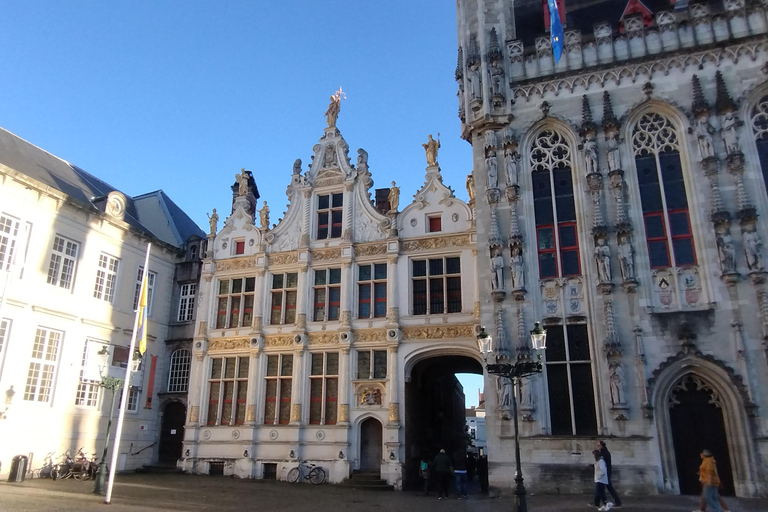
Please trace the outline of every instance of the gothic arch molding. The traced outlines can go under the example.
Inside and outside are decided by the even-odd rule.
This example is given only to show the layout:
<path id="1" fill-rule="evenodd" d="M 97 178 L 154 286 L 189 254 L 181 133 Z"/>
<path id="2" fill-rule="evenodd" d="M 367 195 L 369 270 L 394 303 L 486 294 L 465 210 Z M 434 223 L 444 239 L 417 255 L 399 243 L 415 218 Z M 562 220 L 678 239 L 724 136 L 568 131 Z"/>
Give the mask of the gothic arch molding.
<path id="1" fill-rule="evenodd" d="M 656 408 L 656 419 L 664 490 L 671 493 L 679 493 L 679 486 L 669 410 L 669 405 L 678 384 L 688 376 L 695 378 L 719 397 L 719 403 L 722 408 L 733 472 L 733 477 L 737 496 L 750 497 L 760 495 L 761 489 L 762 475 L 758 473 L 761 466 L 754 436 L 756 426 L 753 420 L 753 406 L 740 376 L 722 362 L 711 356 L 705 355 L 698 351 L 683 351 L 663 362 L 653 373 L 648 382 L 652 406 Z"/>

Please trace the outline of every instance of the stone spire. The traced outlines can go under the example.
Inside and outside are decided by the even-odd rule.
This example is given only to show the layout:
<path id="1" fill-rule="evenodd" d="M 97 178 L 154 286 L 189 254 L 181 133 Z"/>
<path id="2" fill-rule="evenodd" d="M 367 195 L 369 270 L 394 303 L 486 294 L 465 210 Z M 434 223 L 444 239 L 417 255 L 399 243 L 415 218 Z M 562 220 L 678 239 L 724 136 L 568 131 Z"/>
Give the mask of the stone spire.
<path id="1" fill-rule="evenodd" d="M 495 27 L 491 29 L 490 35 L 490 39 L 487 56 L 490 61 L 501 60 L 503 56 L 501 50 L 498 39 L 497 33 Z"/>
<path id="2" fill-rule="evenodd" d="M 619 124 L 617 119 L 614 113 L 610 96 L 609 92 L 606 89 L 603 94 L 603 117 L 602 122 L 604 130 L 608 130 L 611 128 L 618 128 Z"/>
<path id="3" fill-rule="evenodd" d="M 469 40 L 469 44 L 467 60 L 467 65 L 470 66 L 480 61 L 480 57 L 479 48 L 476 35 L 472 34 Z"/>
<path id="4" fill-rule="evenodd" d="M 591 133 L 594 134 L 596 127 L 595 123 L 593 121 L 589 100 L 586 94 L 582 96 L 582 115 L 581 136 L 584 137 Z"/>
<path id="5" fill-rule="evenodd" d="M 704 114 L 708 114 L 710 109 L 709 106 L 704 98 L 700 82 L 697 75 L 693 75 L 692 79 L 693 95 L 692 112 L 696 115 Z"/>
<path id="6" fill-rule="evenodd" d="M 722 73 L 718 70 L 715 77 L 716 79 L 716 100 L 715 107 L 718 114 L 722 115 L 736 110 L 736 105 L 729 93 L 726 86 Z"/>
<path id="7" fill-rule="evenodd" d="M 464 70 L 463 63 L 464 59 L 463 54 L 463 48 L 459 45 L 458 52 L 457 65 L 455 73 L 455 79 L 458 81 L 463 79 L 464 75 Z"/>

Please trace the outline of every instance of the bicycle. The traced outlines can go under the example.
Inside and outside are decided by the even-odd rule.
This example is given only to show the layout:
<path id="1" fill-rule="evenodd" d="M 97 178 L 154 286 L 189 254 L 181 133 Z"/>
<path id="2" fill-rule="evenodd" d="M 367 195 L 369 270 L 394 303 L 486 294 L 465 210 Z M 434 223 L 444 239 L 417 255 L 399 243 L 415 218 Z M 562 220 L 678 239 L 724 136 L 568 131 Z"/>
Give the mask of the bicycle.
<path id="1" fill-rule="evenodd" d="M 72 469 L 72 475 L 76 480 L 81 481 L 88 480 L 94 477 L 98 468 L 95 453 L 91 459 L 89 459 L 82 450 L 80 447 Z"/>
<path id="2" fill-rule="evenodd" d="M 315 464 L 304 461 L 300 461 L 298 465 L 290 470 L 287 475 L 287 481 L 290 483 L 297 483 L 300 479 L 309 480 L 312 484 L 317 485 L 322 484 L 326 479 L 326 472 L 322 467 Z"/>
<path id="3" fill-rule="evenodd" d="M 74 461 L 72 458 L 69 450 L 66 450 L 65 454 L 61 456 L 65 461 L 54 465 L 51 470 L 51 476 L 53 480 L 62 479 L 67 479 L 73 475 L 72 470 L 74 466 Z"/>
<path id="4" fill-rule="evenodd" d="M 53 457 L 55 454 L 55 452 L 50 452 L 44 457 L 43 466 L 39 467 L 31 472 L 31 478 L 50 478 L 55 479 L 54 474 L 55 474 L 54 470 Z"/>

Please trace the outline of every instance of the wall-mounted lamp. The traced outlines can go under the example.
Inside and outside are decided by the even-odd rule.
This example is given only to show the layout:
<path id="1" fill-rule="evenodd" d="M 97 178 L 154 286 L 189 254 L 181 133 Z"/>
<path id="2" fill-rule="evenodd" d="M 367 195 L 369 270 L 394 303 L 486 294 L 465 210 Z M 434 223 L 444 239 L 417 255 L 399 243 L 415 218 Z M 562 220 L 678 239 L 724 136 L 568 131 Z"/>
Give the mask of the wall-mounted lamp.
<path id="1" fill-rule="evenodd" d="M 343 459 L 344 458 L 344 454 L 343 451 L 340 451 L 339 454 L 339 459 Z"/>
<path id="2" fill-rule="evenodd" d="M 396 458 L 395 452 L 394 451 L 390 451 L 390 455 L 389 456 L 390 460 L 395 460 Z"/>
<path id="3" fill-rule="evenodd" d="M 243 457 L 248 457 L 248 451 L 246 448 L 243 452 Z"/>
<path id="4" fill-rule="evenodd" d="M 97 353 L 97 355 L 104 356 L 109 355 L 109 350 L 108 345 L 104 344 L 101 348 Z"/>
<path id="5" fill-rule="evenodd" d="M 289 454 L 289 456 L 291 459 L 295 458 L 295 455 L 294 450 L 291 450 Z"/>

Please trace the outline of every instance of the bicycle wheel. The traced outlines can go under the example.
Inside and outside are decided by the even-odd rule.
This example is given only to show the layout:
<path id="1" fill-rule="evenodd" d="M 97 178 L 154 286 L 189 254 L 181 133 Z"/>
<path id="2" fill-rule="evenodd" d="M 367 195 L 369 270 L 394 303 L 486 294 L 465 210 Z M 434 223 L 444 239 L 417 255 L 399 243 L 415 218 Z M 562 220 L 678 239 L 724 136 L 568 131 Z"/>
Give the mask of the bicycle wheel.
<path id="1" fill-rule="evenodd" d="M 54 466 L 51 467 L 50 471 L 50 475 L 53 481 L 57 480 L 59 476 L 59 472 L 58 467 L 54 465 Z"/>
<path id="2" fill-rule="evenodd" d="M 317 485 L 322 484 L 326 478 L 326 474 L 323 468 L 319 467 L 314 467 L 316 468 L 311 469 L 309 473 L 309 479 L 312 484 Z"/>
<path id="3" fill-rule="evenodd" d="M 288 472 L 287 477 L 287 481 L 290 483 L 294 483 L 298 482 L 300 474 L 299 468 L 298 467 L 294 467 Z"/>
<path id="4" fill-rule="evenodd" d="M 84 481 L 90 479 L 90 472 L 88 468 L 84 465 L 78 469 L 73 471 L 73 475 L 74 479 L 80 481 Z"/>

